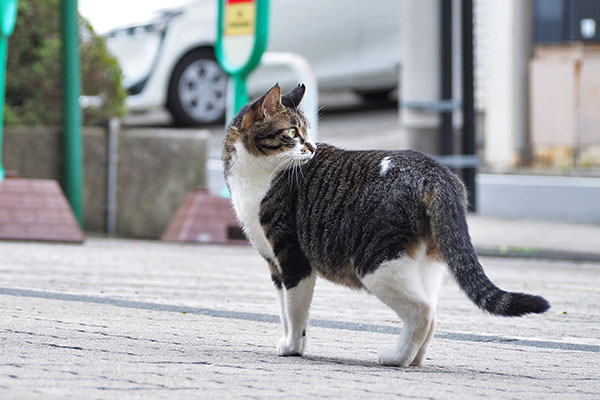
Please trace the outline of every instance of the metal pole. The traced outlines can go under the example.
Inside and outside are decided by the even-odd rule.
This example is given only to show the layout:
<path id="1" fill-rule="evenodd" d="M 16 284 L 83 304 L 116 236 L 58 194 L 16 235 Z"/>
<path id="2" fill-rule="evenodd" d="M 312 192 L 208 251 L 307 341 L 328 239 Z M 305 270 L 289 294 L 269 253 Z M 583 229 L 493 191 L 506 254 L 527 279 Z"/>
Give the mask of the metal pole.
<path id="1" fill-rule="evenodd" d="M 226 115 L 225 121 L 227 126 L 230 123 L 244 105 L 249 102 L 249 97 L 247 91 L 246 77 L 240 74 L 231 75 L 228 84 Z"/>
<path id="2" fill-rule="evenodd" d="M 441 93 L 440 97 L 442 101 L 446 100 L 451 101 L 453 98 L 453 79 L 452 44 L 453 40 L 452 29 L 452 1 L 446 0 L 440 0 L 440 17 L 441 27 L 440 34 L 441 66 L 440 71 Z M 441 111 L 441 153 L 444 155 L 450 155 L 454 153 L 453 136 L 453 110 Z"/>
<path id="3" fill-rule="evenodd" d="M 78 101 L 80 92 L 78 45 L 77 0 L 61 0 L 62 16 L 63 62 L 63 124 L 64 128 L 63 137 L 63 183 L 66 196 L 81 227 L 83 227 L 83 198 L 82 194 L 83 178 L 82 142 L 81 135 L 81 113 Z"/>
<path id="4" fill-rule="evenodd" d="M 7 50 L 8 38 L 3 35 L 0 38 L 0 181 L 4 180 L 5 173 L 2 164 L 2 154 L 3 124 L 4 105 L 5 95 L 5 76 L 6 64 Z"/>
<path id="5" fill-rule="evenodd" d="M 17 14 L 17 0 L 0 0 L 0 181 L 3 181 L 5 173 L 2 164 L 2 154 L 3 126 L 4 104 L 5 96 L 6 64 L 8 41 L 8 37 L 12 34 L 16 20 Z"/>
<path id="6" fill-rule="evenodd" d="M 473 50 L 473 0 L 462 0 L 461 4 L 462 22 L 462 30 L 461 34 L 462 44 L 462 86 L 463 108 L 462 107 L 463 121 L 462 152 L 465 155 L 475 155 L 475 125 L 474 102 Z M 468 198 L 471 211 L 476 211 L 475 198 L 475 168 L 465 168 L 463 171 L 463 179 L 468 191 Z"/>
<path id="7" fill-rule="evenodd" d="M 108 150 L 107 181 L 107 218 L 106 222 L 108 235 L 116 235 L 117 199 L 117 179 L 118 157 L 118 133 L 120 129 L 120 122 L 118 118 L 110 118 L 108 125 L 107 132 L 108 138 L 107 142 Z"/>

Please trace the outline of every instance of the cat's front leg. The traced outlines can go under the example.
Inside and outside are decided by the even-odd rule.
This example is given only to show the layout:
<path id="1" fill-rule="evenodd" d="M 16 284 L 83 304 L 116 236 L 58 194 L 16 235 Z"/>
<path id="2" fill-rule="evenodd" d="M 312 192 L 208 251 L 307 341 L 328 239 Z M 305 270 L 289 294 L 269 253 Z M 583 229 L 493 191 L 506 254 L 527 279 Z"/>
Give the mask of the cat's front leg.
<path id="1" fill-rule="evenodd" d="M 312 271 L 309 275 L 299 280 L 297 278 L 283 276 L 283 282 L 284 288 L 283 293 L 285 309 L 285 313 L 287 317 L 287 333 L 284 329 L 284 335 L 280 340 L 277 347 L 279 356 L 301 356 L 305 350 L 306 342 L 306 331 L 308 316 L 316 279 L 316 274 Z"/>
<path id="2" fill-rule="evenodd" d="M 278 299 L 279 310 L 280 314 L 280 321 L 283 328 L 285 338 L 288 334 L 288 320 L 286 312 L 285 304 L 285 300 L 283 290 L 283 282 L 281 274 L 279 270 L 275 264 L 271 261 L 267 260 L 270 270 L 271 274 L 271 278 L 274 284 L 276 291 Z"/>

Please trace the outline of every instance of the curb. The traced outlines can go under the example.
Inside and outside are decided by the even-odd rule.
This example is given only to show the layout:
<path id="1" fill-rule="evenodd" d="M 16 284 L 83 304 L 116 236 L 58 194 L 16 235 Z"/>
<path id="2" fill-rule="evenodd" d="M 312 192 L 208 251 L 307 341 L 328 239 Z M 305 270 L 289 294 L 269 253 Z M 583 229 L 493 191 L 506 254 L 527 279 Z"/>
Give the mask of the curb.
<path id="1" fill-rule="evenodd" d="M 475 246 L 476 253 L 480 256 L 488 257 L 509 258 L 534 259 L 538 259 L 560 261 L 565 261 L 585 263 L 600 263 L 600 253 L 590 253 L 573 251 L 555 250 L 541 249 L 526 247 L 509 247 L 505 246 L 499 247 L 481 247 Z"/>

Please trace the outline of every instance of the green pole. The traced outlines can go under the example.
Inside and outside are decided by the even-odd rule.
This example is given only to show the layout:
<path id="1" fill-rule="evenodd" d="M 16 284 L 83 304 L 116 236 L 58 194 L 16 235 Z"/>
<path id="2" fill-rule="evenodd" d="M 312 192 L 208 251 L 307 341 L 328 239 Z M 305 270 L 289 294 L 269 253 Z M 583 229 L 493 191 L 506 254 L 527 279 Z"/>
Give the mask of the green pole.
<path id="1" fill-rule="evenodd" d="M 215 47 L 215 51 L 218 62 L 225 72 L 230 75 L 233 86 L 232 93 L 234 97 L 233 102 L 233 111 L 228 117 L 228 119 L 232 118 L 249 101 L 246 86 L 246 80 L 248 76 L 258 64 L 267 46 L 268 32 L 269 4 L 269 0 L 255 0 L 256 4 L 256 23 L 254 35 L 254 43 L 249 57 L 243 65 L 232 65 L 232 64 L 225 53 L 223 45 L 225 3 L 229 0 L 219 0 L 218 6 L 217 23 L 217 33 Z"/>
<path id="2" fill-rule="evenodd" d="M 247 94 L 246 75 L 238 75 L 231 76 L 231 82 L 234 86 L 233 113 L 232 117 L 236 115 L 239 111 L 249 100 L 248 93 Z"/>
<path id="3" fill-rule="evenodd" d="M 2 164 L 2 153 L 3 123 L 5 92 L 6 63 L 8 42 L 8 38 L 13 32 L 17 14 L 17 0 L 0 0 L 0 82 L 0 181 L 3 181 L 5 173 Z"/>
<path id="4" fill-rule="evenodd" d="M 3 35 L 0 39 L 0 181 L 4 180 L 5 173 L 2 164 L 2 152 L 3 124 L 4 105 L 5 95 L 5 72 L 6 68 L 7 46 L 8 38 Z"/>
<path id="5" fill-rule="evenodd" d="M 78 41 L 77 0 L 62 0 L 61 4 L 62 10 L 63 67 L 63 178 L 64 190 L 79 224 L 83 227 L 83 200 L 82 196 L 83 176 L 82 142 L 81 135 L 81 113 L 78 101 L 80 92 Z"/>

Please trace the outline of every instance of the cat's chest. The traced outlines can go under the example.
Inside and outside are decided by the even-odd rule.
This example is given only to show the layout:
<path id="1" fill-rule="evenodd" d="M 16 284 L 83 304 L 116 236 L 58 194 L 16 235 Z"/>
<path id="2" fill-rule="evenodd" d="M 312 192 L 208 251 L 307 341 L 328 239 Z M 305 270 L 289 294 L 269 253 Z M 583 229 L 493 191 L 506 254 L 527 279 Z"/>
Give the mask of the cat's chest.
<path id="1" fill-rule="evenodd" d="M 232 203 L 238 218 L 242 222 L 242 227 L 248 239 L 263 257 L 276 261 L 271 244 L 266 237 L 265 232 L 260 222 L 260 211 L 261 203 L 269 190 L 270 186 L 270 181 L 268 177 L 252 176 L 247 174 L 248 171 L 234 171 L 227 178 L 231 193 Z"/>

